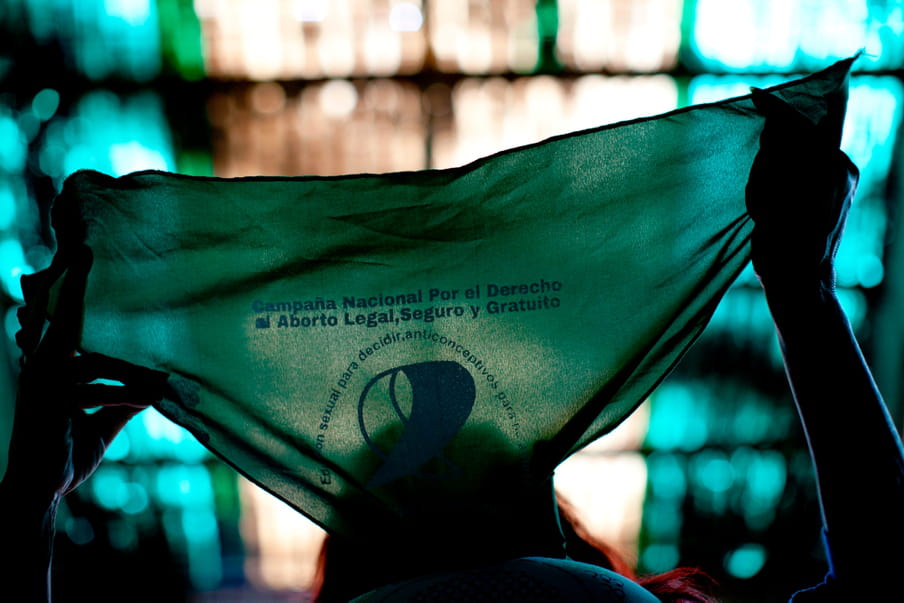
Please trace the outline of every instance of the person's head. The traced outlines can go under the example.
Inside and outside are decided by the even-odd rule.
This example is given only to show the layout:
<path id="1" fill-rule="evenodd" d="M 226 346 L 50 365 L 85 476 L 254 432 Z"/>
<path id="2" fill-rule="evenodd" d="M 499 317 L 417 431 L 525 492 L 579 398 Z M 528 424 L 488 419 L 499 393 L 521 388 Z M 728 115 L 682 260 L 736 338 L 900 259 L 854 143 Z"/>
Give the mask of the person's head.
<path id="1" fill-rule="evenodd" d="M 494 543 L 500 535 L 488 532 L 468 545 L 447 543 L 428 534 L 420 540 L 421 545 L 413 548 L 406 538 L 381 538 L 378 545 L 373 546 L 331 536 L 325 538 L 321 548 L 313 586 L 314 600 L 320 603 L 344 602 L 378 587 L 432 573 L 456 571 L 513 558 L 502 553 L 508 548 Z M 586 528 L 573 505 L 557 493 L 558 519 L 564 544 L 563 553 L 569 559 L 610 570 L 638 583 L 665 603 L 713 603 L 717 601 L 711 594 L 716 583 L 706 574 L 697 568 L 677 568 L 661 574 L 638 576 L 630 563 L 617 550 L 594 535 Z M 500 551 L 495 554 L 486 551 Z"/>

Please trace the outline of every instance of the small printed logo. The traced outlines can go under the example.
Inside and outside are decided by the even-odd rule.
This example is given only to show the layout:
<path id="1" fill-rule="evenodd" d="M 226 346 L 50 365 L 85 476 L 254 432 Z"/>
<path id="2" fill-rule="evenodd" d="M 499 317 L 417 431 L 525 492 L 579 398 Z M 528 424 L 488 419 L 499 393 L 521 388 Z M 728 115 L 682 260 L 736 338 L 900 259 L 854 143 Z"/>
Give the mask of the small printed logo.
<path id="1" fill-rule="evenodd" d="M 440 474 L 426 469 L 425 465 L 436 459 L 452 473 L 458 468 L 442 456 L 443 449 L 463 427 L 473 408 L 476 396 L 475 382 L 467 369 L 455 361 L 431 361 L 396 367 L 377 374 L 364 387 L 358 402 L 358 418 L 361 431 L 368 446 L 384 462 L 368 483 L 369 488 L 379 487 L 406 476 L 427 476 Z"/>

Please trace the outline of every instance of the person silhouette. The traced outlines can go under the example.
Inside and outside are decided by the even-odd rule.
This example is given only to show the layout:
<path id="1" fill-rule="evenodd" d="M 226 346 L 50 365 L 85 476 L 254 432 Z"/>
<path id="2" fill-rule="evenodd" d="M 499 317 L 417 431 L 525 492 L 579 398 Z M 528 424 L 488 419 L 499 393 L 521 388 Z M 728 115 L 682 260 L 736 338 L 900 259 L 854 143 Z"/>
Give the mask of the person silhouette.
<path id="1" fill-rule="evenodd" d="M 835 292 L 835 256 L 858 177 L 857 169 L 819 125 L 814 125 L 772 96 L 754 90 L 754 103 L 767 118 L 747 188 L 748 211 L 754 223 L 751 245 L 753 265 L 763 287 L 782 348 L 786 370 L 816 472 L 829 566 L 825 582 L 791 596 L 794 602 L 883 600 L 895 587 L 895 571 L 904 559 L 899 547 L 904 530 L 904 449 Z M 15 554 L 3 566 L 8 589 L 18 591 L 20 600 L 49 601 L 54 518 L 59 501 L 93 473 L 114 436 L 136 413 L 163 396 L 167 375 L 108 357 L 77 353 L 85 283 L 91 263 L 90 250 L 82 248 L 56 304 L 60 310 L 45 333 L 20 331 L 19 341 L 24 353 L 7 471 L 0 485 L 0 509 L 6 523 L 6 544 Z M 464 559 L 444 573 L 393 575 L 380 547 L 346 540 L 328 554 L 321 600 L 415 600 L 442 587 L 446 600 L 463 600 L 465 589 L 503 577 L 517 576 L 521 600 L 549 600 L 566 582 L 599 601 L 657 601 L 656 586 L 645 587 L 592 560 L 592 555 L 572 554 L 592 562 L 524 556 L 491 533 L 472 534 L 472 546 L 486 561 L 475 567 Z M 419 540 L 402 542 L 417 549 L 402 552 L 412 559 L 434 557 L 444 563 L 467 551 L 444 551 L 444 543 L 424 533 Z M 708 601 L 706 592 L 691 592 L 700 584 L 688 579 L 685 593 L 659 593 L 659 600 Z M 122 386 L 94 385 L 97 378 L 116 379 Z M 335 597 L 333 585 L 357 577 Z M 23 288 L 34 287 L 37 276 L 23 278 Z M 84 409 L 98 406 L 102 409 L 90 415 Z"/>

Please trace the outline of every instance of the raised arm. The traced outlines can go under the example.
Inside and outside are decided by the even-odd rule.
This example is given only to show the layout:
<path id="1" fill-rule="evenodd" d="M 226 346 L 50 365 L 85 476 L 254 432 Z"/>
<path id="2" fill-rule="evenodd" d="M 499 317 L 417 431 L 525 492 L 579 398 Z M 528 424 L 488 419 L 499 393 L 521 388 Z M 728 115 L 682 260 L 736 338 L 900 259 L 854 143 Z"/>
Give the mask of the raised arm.
<path id="1" fill-rule="evenodd" d="M 23 601 L 50 601 L 50 576 L 56 511 L 62 498 L 92 474 L 99 464 L 108 445 L 130 418 L 160 396 L 165 380 L 165 375 L 113 359 L 91 354 L 76 356 L 82 313 L 81 301 L 90 264 L 90 253 L 85 249 L 72 267 L 60 296 L 58 316 L 39 341 L 25 342 L 26 356 L 20 376 L 7 470 L 0 485 L 0 528 L 6 548 L 11 553 L 1 566 L 4 591 Z M 91 384 L 97 378 L 117 379 L 124 386 L 110 386 Z M 84 409 L 99 406 L 104 407 L 92 414 L 87 414 Z M 39 337 L 38 329 L 31 332 Z"/>
<path id="2" fill-rule="evenodd" d="M 795 596 L 795 601 L 855 597 L 846 600 L 874 600 L 867 593 L 885 593 L 904 561 L 904 455 L 900 439 L 836 295 L 834 258 L 859 175 L 856 168 L 827 135 L 772 97 L 757 92 L 754 102 L 768 117 L 748 188 L 748 209 L 755 222 L 752 245 L 754 267 L 763 286 L 780 341 L 788 377 L 816 471 L 825 533 L 832 567 L 825 586 Z"/>

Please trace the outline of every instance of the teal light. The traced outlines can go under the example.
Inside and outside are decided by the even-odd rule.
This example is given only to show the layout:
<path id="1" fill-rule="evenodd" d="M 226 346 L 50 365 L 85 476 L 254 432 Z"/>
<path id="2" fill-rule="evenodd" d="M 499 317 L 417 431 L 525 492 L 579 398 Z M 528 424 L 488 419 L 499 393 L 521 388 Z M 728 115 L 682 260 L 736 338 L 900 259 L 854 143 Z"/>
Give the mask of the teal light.
<path id="1" fill-rule="evenodd" d="M 739 75 L 725 75 L 703 74 L 692 78 L 688 85 L 688 98 L 690 104 L 697 104 L 715 102 L 730 98 L 744 96 L 750 94 L 751 87 L 764 88 L 777 85 L 789 80 L 789 78 L 777 75 L 763 76 Z"/>
<path id="2" fill-rule="evenodd" d="M 144 169 L 166 170 L 168 166 L 167 157 L 158 150 L 149 148 L 136 140 L 112 144 L 109 151 L 110 164 L 114 174 L 125 174 Z"/>
<path id="3" fill-rule="evenodd" d="M 862 292 L 855 289 L 844 288 L 836 290 L 839 301 L 847 316 L 852 326 L 856 331 L 863 323 L 866 316 L 867 308 L 867 302 Z"/>
<path id="4" fill-rule="evenodd" d="M 139 27 L 145 24 L 149 19 L 151 15 L 151 0 L 103 0 L 106 15 L 123 21 L 131 27 Z"/>
<path id="5" fill-rule="evenodd" d="M 884 207 L 884 202 L 881 198 L 857 197 L 851 209 L 845 228 L 845 235 L 839 248 L 836 260 L 837 284 L 841 287 L 858 287 L 870 288 L 880 284 L 884 276 L 882 258 L 885 248 L 885 236 L 887 225 L 887 218 Z"/>
<path id="6" fill-rule="evenodd" d="M 183 474 L 181 466 L 169 465 L 160 468 L 156 475 L 155 494 L 156 498 L 165 505 L 175 507 L 180 506 L 184 488 L 183 481 L 187 479 Z"/>
<path id="7" fill-rule="evenodd" d="M 760 450 L 748 447 L 740 447 L 732 453 L 730 460 L 739 478 L 733 501 L 733 507 L 736 513 L 743 517 L 750 530 L 765 530 L 772 522 L 784 492 L 788 473 L 787 463 L 783 455 L 778 450 Z"/>
<path id="8" fill-rule="evenodd" d="M 683 519 L 680 505 L 676 505 L 674 501 L 657 499 L 647 503 L 644 508 L 644 528 L 648 536 L 654 540 L 678 539 Z"/>
<path id="9" fill-rule="evenodd" d="M 720 516 L 726 513 L 734 496 L 734 488 L 738 479 L 734 468 L 727 458 L 725 453 L 720 450 L 704 449 L 693 455 L 689 467 L 689 479 L 694 507 L 702 514 Z"/>
<path id="10" fill-rule="evenodd" d="M 729 419 L 731 426 L 730 435 L 732 440 L 738 443 L 746 443 L 750 444 L 770 440 L 770 431 L 777 431 L 774 422 L 774 410 L 752 391 L 739 392 L 739 397 L 736 402 L 736 407 Z M 782 433 L 774 435 L 784 435 L 784 429 Z"/>
<path id="11" fill-rule="evenodd" d="M 648 480 L 652 496 L 656 498 L 675 499 L 683 499 L 687 490 L 684 466 L 677 455 L 661 452 L 654 452 L 648 456 L 647 461 Z"/>
<path id="12" fill-rule="evenodd" d="M 188 463 L 198 463 L 209 457 L 207 450 L 192 436 L 184 429 L 176 425 L 161 415 L 154 408 L 148 408 L 127 424 L 125 428 L 114 441 L 108 454 L 112 453 L 131 463 L 140 463 L 163 460 L 176 460 Z M 124 441 L 120 442 L 121 437 Z"/>
<path id="13" fill-rule="evenodd" d="M 207 458 L 209 453 L 188 431 L 162 416 L 159 412 L 151 407 L 140 414 L 137 420 L 133 420 L 127 428 L 134 426 L 129 432 L 136 457 L 143 457 L 149 459 L 173 459 L 188 463 L 197 463 Z"/>
<path id="14" fill-rule="evenodd" d="M 695 455 L 691 464 L 691 474 L 696 483 L 711 492 L 719 494 L 727 492 L 734 484 L 736 475 L 732 465 L 722 452 L 704 450 Z"/>
<path id="15" fill-rule="evenodd" d="M 212 505 L 213 499 L 213 490 L 209 473 L 203 465 L 169 464 L 160 468 L 156 476 L 155 492 L 158 499 L 167 506 L 183 508 L 204 508 Z"/>
<path id="16" fill-rule="evenodd" d="M 756 282 L 749 284 L 753 287 L 737 287 L 730 289 L 717 308 L 710 322 L 710 329 L 731 334 L 745 333 L 747 336 L 772 337 L 774 333 L 774 324 L 769 313 L 767 304 L 755 276 L 750 277 Z"/>
<path id="17" fill-rule="evenodd" d="M 23 301 L 23 296 L 20 281 L 21 276 L 33 272 L 32 267 L 26 262 L 23 249 L 20 240 L 13 238 L 0 239 L 0 283 L 7 294 L 16 300 Z"/>
<path id="18" fill-rule="evenodd" d="M 40 44 L 56 42 L 71 59 L 78 71 L 92 79 L 119 77 L 145 82 L 160 72 L 160 34 L 155 0 L 22 0 L 24 15 L 18 22 L 24 24 Z"/>
<path id="19" fill-rule="evenodd" d="M 72 542 L 77 545 L 85 545 L 89 543 L 94 539 L 95 535 L 92 525 L 86 518 L 70 516 L 65 519 L 64 528 L 67 535 Z"/>
<path id="20" fill-rule="evenodd" d="M 141 81 L 148 80 L 157 74 L 160 68 L 159 31 L 157 24 L 155 4 L 147 0 L 90 0 L 72 3 L 77 25 L 72 39 L 77 63 L 83 73 L 94 80 L 118 75 Z"/>
<path id="21" fill-rule="evenodd" d="M 707 71 L 763 71 L 762 67 L 788 67 L 795 61 L 796 43 L 792 34 L 793 4 L 782 0 L 688 0 L 694 9 L 688 12 L 693 18 L 691 45 L 695 57 Z"/>
<path id="22" fill-rule="evenodd" d="M 67 14 L 67 8 L 70 8 L 71 1 L 63 0 L 20 0 L 20 11 L 25 12 L 16 16 L 24 20 L 32 34 L 39 43 L 50 43 L 55 36 L 63 35 L 68 36 L 72 30 L 73 26 L 71 14 Z"/>
<path id="23" fill-rule="evenodd" d="M 757 451 L 751 449 L 746 468 L 746 485 L 749 496 L 757 500 L 761 500 L 771 504 L 776 504 L 785 487 L 787 476 L 787 469 L 785 459 L 778 451 L 772 450 Z M 745 453 L 745 449 L 740 449 L 735 453 L 735 457 Z M 739 464 L 737 458 L 732 458 L 733 462 Z"/>
<path id="24" fill-rule="evenodd" d="M 648 445 L 659 450 L 694 450 L 700 447 L 706 442 L 709 428 L 709 419 L 705 393 L 701 388 L 692 388 L 688 385 L 677 383 L 668 383 L 660 387 L 651 397 L 651 417 L 646 439 Z"/>
<path id="25" fill-rule="evenodd" d="M 0 177 L 0 232 L 7 229 L 14 223 L 16 216 L 16 199 L 10 182 L 4 178 Z"/>
<path id="26" fill-rule="evenodd" d="M 171 171 L 175 170 L 175 155 L 168 125 L 160 98 L 155 93 L 147 92 L 126 97 L 119 97 L 109 91 L 97 90 L 87 94 L 77 103 L 70 117 L 54 119 L 48 127 L 38 158 L 41 169 L 60 185 L 65 177 L 78 169 L 94 169 L 116 176 L 138 170 L 151 169 Z"/>
<path id="27" fill-rule="evenodd" d="M 881 285 L 885 277 L 884 255 L 887 229 L 886 200 L 887 179 L 898 140 L 904 106 L 904 85 L 895 77 L 861 76 L 853 79 L 842 147 L 859 167 L 861 176 L 856 197 L 848 218 L 844 237 L 838 251 L 837 264 L 838 284 L 843 287 L 871 288 Z"/>
<path id="28" fill-rule="evenodd" d="M 842 143 L 842 148 L 851 158 L 861 171 L 858 195 L 873 196 L 880 193 L 884 182 L 890 169 L 904 109 L 904 85 L 898 78 L 889 76 L 864 76 L 852 77 L 850 93 Z"/>
<path id="29" fill-rule="evenodd" d="M 882 282 L 885 273 L 882 261 L 879 257 L 871 253 L 866 253 L 859 258 L 856 275 L 856 279 L 860 285 L 865 288 L 870 288 L 878 285 Z"/>
<path id="30" fill-rule="evenodd" d="M 657 543 L 646 546 L 642 552 L 640 560 L 642 565 L 645 570 L 651 573 L 663 572 L 674 568 L 677 564 L 679 560 L 679 553 L 678 548 L 675 544 L 669 543 Z"/>
<path id="31" fill-rule="evenodd" d="M 851 56 L 862 49 L 866 52 L 857 67 L 861 69 L 897 69 L 904 61 L 904 22 L 902 18 L 904 0 L 825 0 L 802 2 L 789 2 L 785 0 L 686 0 L 685 18 L 691 22 L 683 27 L 690 35 L 684 46 L 685 61 L 695 69 L 719 72 L 783 72 L 817 70 L 836 60 Z"/>
<path id="32" fill-rule="evenodd" d="M 12 173 L 21 172 L 24 168 L 27 152 L 27 144 L 19 125 L 10 112 L 6 111 L 0 105 L 0 170 Z"/>
<path id="33" fill-rule="evenodd" d="M 25 110 L 18 113 L 17 120 L 18 125 L 26 144 L 31 143 L 40 131 L 42 122 L 35 114 L 34 112 Z"/>
<path id="34" fill-rule="evenodd" d="M 818 3 L 805 4 L 800 7 L 799 46 L 801 57 L 799 62 L 804 65 L 830 61 L 850 56 L 862 48 L 867 48 L 868 52 L 878 54 L 882 50 L 872 46 L 870 32 L 872 24 L 869 17 L 868 0 L 824 0 Z"/>
<path id="35" fill-rule="evenodd" d="M 42 121 L 46 121 L 53 117 L 59 107 L 60 99 L 59 93 L 55 89 L 48 88 L 42 90 L 36 94 L 32 102 L 32 111 L 35 117 Z"/>
<path id="36" fill-rule="evenodd" d="M 207 590 L 217 587 L 222 577 L 221 552 L 219 542 L 219 530 L 213 506 L 203 509 L 184 509 L 182 513 L 182 527 L 188 555 L 189 576 L 194 586 L 200 590 Z"/>
<path id="37" fill-rule="evenodd" d="M 217 534 L 217 526 L 215 517 L 210 514 L 208 510 L 187 510 L 183 515 L 183 529 L 187 539 L 197 541 L 206 541 L 214 538 Z"/>
<path id="38" fill-rule="evenodd" d="M 104 455 L 105 459 L 111 461 L 119 461 L 124 459 L 129 455 L 130 447 L 129 434 L 125 431 L 121 431 L 114 439 L 108 447 Z"/>
<path id="39" fill-rule="evenodd" d="M 109 466 L 103 466 L 96 471 L 90 482 L 93 495 L 96 501 L 100 506 L 109 510 L 121 510 L 129 500 L 129 491 L 124 469 L 114 465 Z"/>
<path id="40" fill-rule="evenodd" d="M 159 469 L 154 479 L 154 493 L 165 509 L 162 514 L 164 528 L 171 543 L 186 557 L 190 578 L 195 588 L 202 590 L 217 587 L 222 577 L 222 555 L 211 476 L 205 465 L 168 464 Z"/>
<path id="41" fill-rule="evenodd" d="M 727 554 L 724 559 L 724 567 L 729 574 L 737 578 L 744 579 L 748 579 L 753 577 L 758 574 L 765 564 L 767 556 L 765 547 L 759 544 L 753 543 L 749 543 L 741 546 Z"/>
<path id="42" fill-rule="evenodd" d="M 142 484 L 133 482 L 127 483 L 128 494 L 128 498 L 122 506 L 122 511 L 127 514 L 139 514 L 146 510 L 149 506 L 150 501 L 148 492 Z"/>
<path id="43" fill-rule="evenodd" d="M 7 310 L 4 316 L 4 329 L 6 334 L 10 341 L 14 341 L 15 335 L 18 331 L 20 327 L 19 321 L 17 313 L 18 307 L 14 306 L 7 309 Z M 1 469 L 5 471 L 5 466 L 0 465 L 4 468 Z"/>

